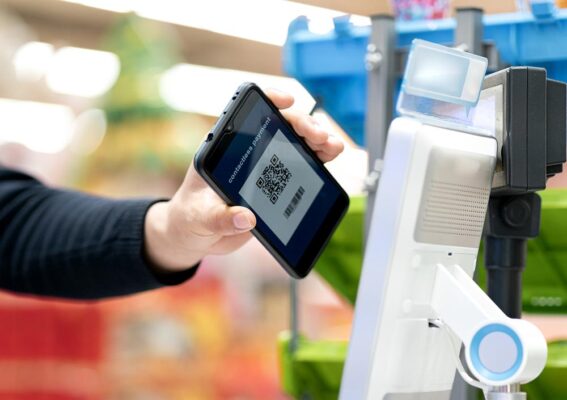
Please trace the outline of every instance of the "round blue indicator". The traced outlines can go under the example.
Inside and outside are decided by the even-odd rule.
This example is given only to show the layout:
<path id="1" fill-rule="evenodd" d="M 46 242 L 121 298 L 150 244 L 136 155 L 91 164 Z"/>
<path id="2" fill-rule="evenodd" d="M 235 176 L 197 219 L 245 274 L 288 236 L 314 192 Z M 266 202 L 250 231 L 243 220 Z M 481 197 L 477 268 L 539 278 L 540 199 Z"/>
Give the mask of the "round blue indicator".
<path id="1" fill-rule="evenodd" d="M 509 327 L 505 325 L 497 323 L 493 323 L 486 326 L 481 329 L 474 335 L 469 352 L 470 359 L 476 371 L 484 377 L 492 381 L 503 381 L 508 379 L 514 375 L 517 372 L 521 365 L 523 357 L 523 346 L 516 332 Z M 513 364 L 507 370 L 496 372 L 491 370 L 482 363 L 480 354 L 482 341 L 489 335 L 494 333 L 500 333 L 509 337 L 513 342 L 516 348 L 516 358 Z"/>

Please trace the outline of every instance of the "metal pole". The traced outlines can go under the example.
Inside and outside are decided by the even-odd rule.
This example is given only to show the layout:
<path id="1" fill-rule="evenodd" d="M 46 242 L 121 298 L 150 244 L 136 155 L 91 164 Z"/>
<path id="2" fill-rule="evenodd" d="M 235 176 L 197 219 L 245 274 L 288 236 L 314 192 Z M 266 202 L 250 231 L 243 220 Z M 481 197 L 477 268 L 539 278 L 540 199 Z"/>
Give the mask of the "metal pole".
<path id="1" fill-rule="evenodd" d="M 508 317 L 513 318 L 521 318 L 522 310 L 522 274 L 526 264 L 527 240 L 515 238 L 502 238 L 487 235 L 484 242 L 485 246 L 485 265 L 487 272 L 487 291 L 489 296 Z"/>
<path id="2" fill-rule="evenodd" d="M 527 240 L 538 236 L 541 216 L 541 199 L 537 194 L 532 193 L 495 197 L 490 197 L 487 220 L 485 228 L 485 266 L 487 270 L 487 279 L 488 295 L 509 318 L 521 318 L 522 308 L 522 274 L 526 264 Z M 525 394 L 520 392 L 520 385 L 516 384 L 497 388 L 491 391 L 489 399 L 525 399 Z"/>
<path id="3" fill-rule="evenodd" d="M 532 193 L 495 197 L 490 197 L 487 222 L 485 228 L 485 266 L 487 270 L 487 279 L 488 295 L 509 318 L 520 318 L 522 311 L 522 274 L 526 264 L 527 240 L 538 236 L 541 216 L 541 199 L 537 194 Z"/>
<path id="4" fill-rule="evenodd" d="M 299 335 L 299 327 L 298 296 L 297 292 L 298 288 L 298 281 L 292 278 L 290 280 L 290 323 L 291 335 L 289 347 L 290 352 L 292 353 L 296 351 L 298 347 Z"/>
<path id="5" fill-rule="evenodd" d="M 378 175 L 376 160 L 382 160 L 384 154 L 387 132 L 393 117 L 393 108 L 394 90 L 396 78 L 395 67 L 395 39 L 396 35 L 394 18 L 389 15 L 376 15 L 371 18 L 372 24 L 371 34 L 367 50 L 366 65 L 368 71 L 367 80 L 367 105 L 365 125 L 365 140 L 368 151 L 369 169 L 369 178 L 374 172 Z M 367 204 L 367 209 L 365 217 L 365 238 L 368 233 L 376 191 L 377 178 L 367 186 L 368 191 Z"/>
<path id="6" fill-rule="evenodd" d="M 459 47 L 468 52 L 479 55 L 483 55 L 483 25 L 482 21 L 483 15 L 483 10 L 479 8 L 458 8 L 456 15 L 456 27 L 454 39 L 454 43 L 455 47 Z"/>

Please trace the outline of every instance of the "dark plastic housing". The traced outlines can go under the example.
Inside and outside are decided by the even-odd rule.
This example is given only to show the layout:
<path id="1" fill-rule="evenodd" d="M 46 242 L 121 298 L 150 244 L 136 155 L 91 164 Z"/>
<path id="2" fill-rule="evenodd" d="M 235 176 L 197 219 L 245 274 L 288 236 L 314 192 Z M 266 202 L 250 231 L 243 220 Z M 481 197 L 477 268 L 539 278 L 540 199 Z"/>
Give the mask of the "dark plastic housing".
<path id="1" fill-rule="evenodd" d="M 504 179 L 493 185 L 492 195 L 507 195 L 527 193 L 545 189 L 548 178 L 562 171 L 562 165 L 566 160 L 567 120 L 567 91 L 564 83 L 547 79 L 546 69 L 527 67 L 512 67 L 487 76 L 483 86 L 483 90 L 499 85 L 503 86 L 502 114 L 503 126 L 501 137 L 497 137 L 500 151 L 499 158 Z"/>

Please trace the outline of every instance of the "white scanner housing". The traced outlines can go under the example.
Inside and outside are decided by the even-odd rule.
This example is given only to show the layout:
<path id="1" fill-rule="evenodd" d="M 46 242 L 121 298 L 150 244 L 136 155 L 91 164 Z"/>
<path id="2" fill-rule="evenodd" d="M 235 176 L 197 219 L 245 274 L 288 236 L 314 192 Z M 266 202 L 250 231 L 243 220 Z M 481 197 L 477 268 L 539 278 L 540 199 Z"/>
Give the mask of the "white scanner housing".
<path id="1" fill-rule="evenodd" d="M 547 350 L 545 339 L 538 329 L 526 321 L 508 319 L 472 280 L 489 198 L 498 145 L 494 138 L 428 125 L 413 118 L 403 117 L 394 120 L 390 127 L 382 171 L 369 233 L 356 304 L 354 322 L 340 393 L 341 400 L 443 400 L 449 398 L 456 370 L 456 356 L 463 342 L 468 368 L 475 378 L 487 387 L 510 385 L 529 381 L 537 377 L 545 365 Z M 431 322 L 439 320 L 446 330 Z"/>

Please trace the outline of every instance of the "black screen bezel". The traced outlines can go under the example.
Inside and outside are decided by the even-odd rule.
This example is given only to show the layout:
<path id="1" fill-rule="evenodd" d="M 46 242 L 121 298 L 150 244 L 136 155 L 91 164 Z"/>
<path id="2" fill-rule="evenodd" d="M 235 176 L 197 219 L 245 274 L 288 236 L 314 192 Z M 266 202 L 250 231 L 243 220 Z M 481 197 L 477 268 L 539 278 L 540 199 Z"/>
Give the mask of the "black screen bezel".
<path id="1" fill-rule="evenodd" d="M 272 245 L 258 228 L 254 228 L 252 232 L 262 244 L 264 244 L 289 274 L 296 278 L 303 278 L 308 274 L 338 225 L 348 208 L 349 200 L 347 194 L 323 165 L 316 155 L 303 141 L 295 131 L 291 125 L 281 114 L 277 108 L 255 84 L 249 84 L 238 92 L 234 104 L 229 105 L 227 115 L 219 121 L 213 132 L 213 140 L 202 149 L 204 156 L 196 160 L 197 167 L 208 182 L 225 201 L 232 205 L 236 204 L 235 199 L 231 199 L 224 191 L 213 175 L 213 171 L 238 133 L 239 127 L 257 101 L 264 101 L 270 108 L 277 118 L 281 120 L 293 137 L 301 146 L 305 153 L 309 155 L 323 174 L 338 190 L 338 196 L 334 203 L 299 260 L 295 265 L 291 264 L 284 254 Z M 257 94 L 259 98 L 251 100 L 251 93 Z M 227 127 L 231 128 L 228 132 Z"/>

